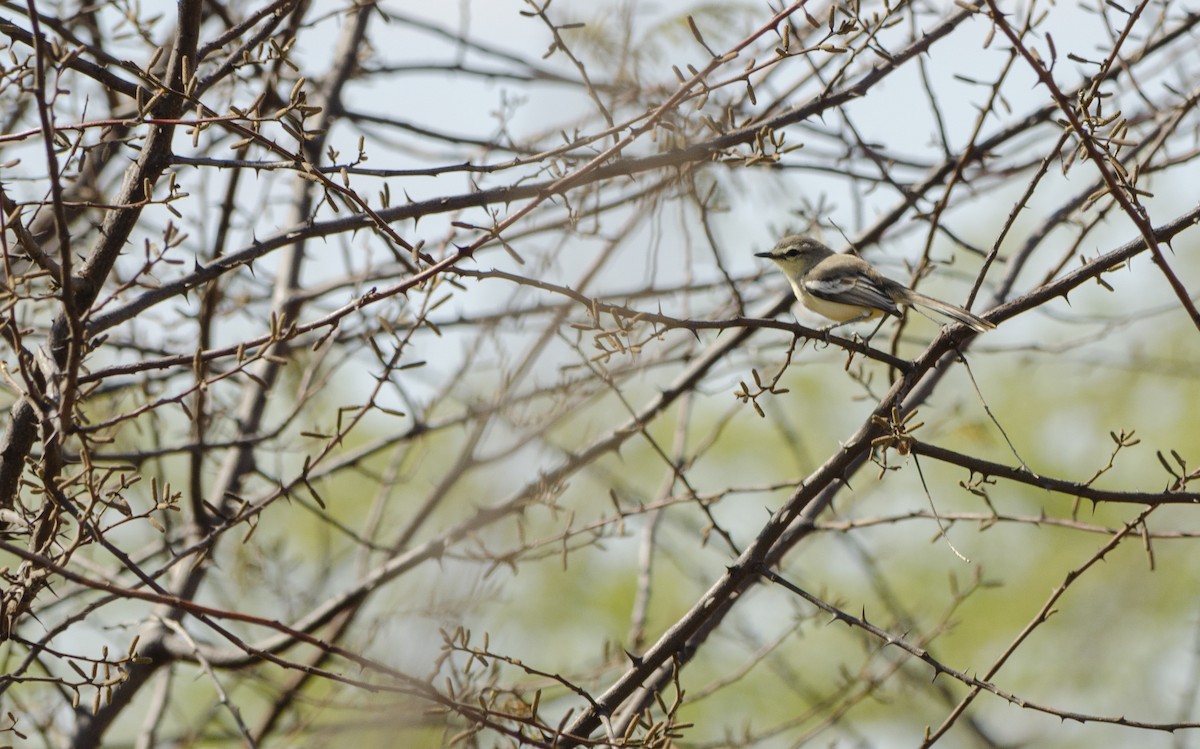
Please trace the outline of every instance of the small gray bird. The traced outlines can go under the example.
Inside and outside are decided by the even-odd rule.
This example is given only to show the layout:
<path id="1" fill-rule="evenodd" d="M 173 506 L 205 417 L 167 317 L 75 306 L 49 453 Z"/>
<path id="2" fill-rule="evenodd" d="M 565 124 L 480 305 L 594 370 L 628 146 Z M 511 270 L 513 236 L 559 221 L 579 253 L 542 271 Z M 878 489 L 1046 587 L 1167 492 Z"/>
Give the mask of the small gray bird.
<path id="1" fill-rule="evenodd" d="M 836 253 L 818 241 L 799 235 L 785 236 L 771 251 L 755 254 L 774 261 L 786 275 L 798 299 L 809 309 L 841 324 L 872 319 L 884 315 L 901 316 L 901 306 L 915 306 L 935 311 L 961 322 L 979 333 L 992 329 L 995 325 L 958 306 L 926 296 L 882 275 L 868 262 L 854 255 Z"/>

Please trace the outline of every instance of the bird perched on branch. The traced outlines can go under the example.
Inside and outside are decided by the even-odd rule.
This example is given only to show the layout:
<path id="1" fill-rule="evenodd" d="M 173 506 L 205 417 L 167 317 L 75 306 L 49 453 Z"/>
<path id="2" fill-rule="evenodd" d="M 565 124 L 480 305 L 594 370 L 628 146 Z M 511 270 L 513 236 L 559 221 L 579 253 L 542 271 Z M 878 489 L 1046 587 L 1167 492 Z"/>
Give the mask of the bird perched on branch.
<path id="1" fill-rule="evenodd" d="M 912 306 L 937 312 L 964 324 L 980 333 L 995 328 L 994 324 L 958 306 L 929 297 L 883 275 L 859 256 L 837 253 L 815 239 L 799 235 L 785 236 L 771 251 L 755 254 L 775 262 L 787 277 L 798 299 L 810 310 L 842 324 L 872 319 L 885 315 L 901 316 L 901 307 Z"/>

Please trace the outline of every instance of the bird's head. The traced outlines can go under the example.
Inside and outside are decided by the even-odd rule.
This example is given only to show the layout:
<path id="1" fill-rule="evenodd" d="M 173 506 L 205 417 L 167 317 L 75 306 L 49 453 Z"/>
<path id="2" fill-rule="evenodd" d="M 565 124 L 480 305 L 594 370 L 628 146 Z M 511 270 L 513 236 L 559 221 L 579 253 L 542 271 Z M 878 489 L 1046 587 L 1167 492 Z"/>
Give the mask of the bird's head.
<path id="1" fill-rule="evenodd" d="M 769 252 L 756 253 L 756 256 L 773 260 L 790 276 L 798 277 L 834 252 L 817 240 L 801 235 L 789 235 L 780 240 Z"/>

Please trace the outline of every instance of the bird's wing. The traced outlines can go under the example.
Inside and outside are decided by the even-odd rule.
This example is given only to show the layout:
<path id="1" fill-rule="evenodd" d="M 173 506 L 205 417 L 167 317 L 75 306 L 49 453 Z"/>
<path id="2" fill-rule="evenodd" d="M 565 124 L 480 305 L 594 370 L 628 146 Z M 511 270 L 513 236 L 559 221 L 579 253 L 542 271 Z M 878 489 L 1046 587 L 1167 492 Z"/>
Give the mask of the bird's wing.
<path id="1" fill-rule="evenodd" d="M 875 272 L 862 260 L 853 256 L 837 255 L 824 261 L 805 277 L 804 287 L 812 296 L 828 301 L 880 310 L 888 314 L 899 316 L 900 311 L 888 288 L 890 281 Z"/>

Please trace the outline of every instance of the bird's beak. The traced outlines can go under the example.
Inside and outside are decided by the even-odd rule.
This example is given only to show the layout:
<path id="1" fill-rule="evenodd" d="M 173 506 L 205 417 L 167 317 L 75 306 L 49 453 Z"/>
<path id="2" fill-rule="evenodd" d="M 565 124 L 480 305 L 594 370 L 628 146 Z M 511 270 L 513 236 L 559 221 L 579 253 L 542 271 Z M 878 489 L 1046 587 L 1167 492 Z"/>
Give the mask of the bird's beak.
<path id="1" fill-rule="evenodd" d="M 755 253 L 755 257 L 768 258 L 773 258 L 772 252 L 761 252 L 759 253 Z"/>

